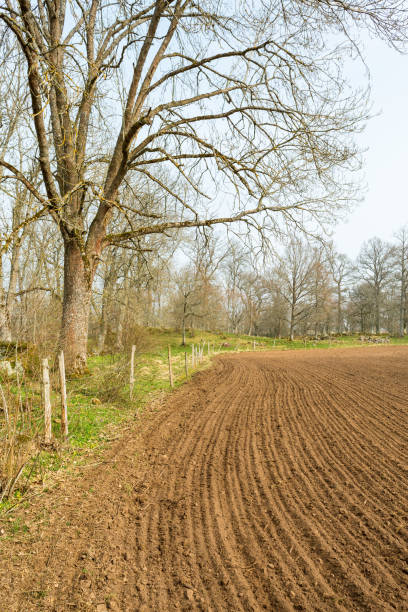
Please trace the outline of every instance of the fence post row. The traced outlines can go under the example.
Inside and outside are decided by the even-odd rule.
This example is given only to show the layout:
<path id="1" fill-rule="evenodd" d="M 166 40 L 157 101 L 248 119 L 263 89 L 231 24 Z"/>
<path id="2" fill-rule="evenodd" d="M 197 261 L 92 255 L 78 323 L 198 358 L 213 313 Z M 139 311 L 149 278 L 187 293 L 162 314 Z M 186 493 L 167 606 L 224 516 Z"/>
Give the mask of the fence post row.
<path id="1" fill-rule="evenodd" d="M 51 413 L 50 390 L 49 368 L 48 363 L 48 359 L 46 358 L 42 360 L 43 394 L 44 410 L 44 419 L 45 429 L 44 440 L 48 445 L 51 441 L 52 434 Z"/>
<path id="2" fill-rule="evenodd" d="M 2 399 L 4 413 L 7 430 L 8 433 L 9 427 L 9 416 L 7 402 L 7 401 L 2 387 L 0 383 L 0 392 Z"/>

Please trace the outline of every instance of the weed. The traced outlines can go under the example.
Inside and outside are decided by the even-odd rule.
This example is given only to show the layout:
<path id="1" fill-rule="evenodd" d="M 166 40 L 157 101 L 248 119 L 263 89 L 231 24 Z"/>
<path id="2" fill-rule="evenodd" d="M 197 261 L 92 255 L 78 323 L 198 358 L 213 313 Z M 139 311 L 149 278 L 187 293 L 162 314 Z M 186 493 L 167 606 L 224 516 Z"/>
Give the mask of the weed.
<path id="1" fill-rule="evenodd" d="M 26 524 L 22 522 L 20 518 L 17 518 L 10 524 L 11 532 L 14 535 L 21 533 L 27 533 L 29 532 L 29 528 Z"/>

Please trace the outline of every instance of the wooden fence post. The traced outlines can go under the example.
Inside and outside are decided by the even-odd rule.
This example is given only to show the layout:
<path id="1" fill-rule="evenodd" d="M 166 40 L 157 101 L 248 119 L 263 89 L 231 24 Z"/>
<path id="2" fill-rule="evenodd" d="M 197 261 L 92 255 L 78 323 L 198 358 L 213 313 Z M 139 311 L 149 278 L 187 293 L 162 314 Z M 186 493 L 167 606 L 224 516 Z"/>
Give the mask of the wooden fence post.
<path id="1" fill-rule="evenodd" d="M 7 401 L 2 387 L 0 383 L 0 393 L 2 398 L 3 408 L 5 418 L 7 435 L 8 435 L 9 431 L 9 416 L 7 402 Z"/>
<path id="2" fill-rule="evenodd" d="M 61 432 L 64 439 L 66 442 L 68 439 L 68 427 L 67 404 L 66 382 L 65 373 L 65 369 L 64 354 L 62 350 L 58 356 L 59 366 L 60 387 L 61 403 Z"/>
<path id="3" fill-rule="evenodd" d="M 187 351 L 185 351 L 185 373 L 187 379 L 188 377 L 188 364 L 187 355 Z"/>
<path id="4" fill-rule="evenodd" d="M 256 344 L 255 340 L 254 342 L 253 340 L 253 350 L 255 350 Z"/>
<path id="5" fill-rule="evenodd" d="M 133 395 L 134 381 L 135 383 L 134 376 L 134 361 L 136 346 L 132 345 L 131 351 L 130 370 L 130 380 L 129 378 L 130 386 L 130 400 L 132 400 Z"/>
<path id="6" fill-rule="evenodd" d="M 42 360 L 43 394 L 45 431 L 44 437 L 45 443 L 50 444 L 52 435 L 51 412 L 50 391 L 49 368 L 48 363 L 48 359 L 46 358 Z"/>
<path id="7" fill-rule="evenodd" d="M 191 354 L 192 360 L 192 367 L 194 370 L 195 364 L 195 347 L 193 343 L 192 346 L 192 356 Z"/>
<path id="8" fill-rule="evenodd" d="M 173 379 L 172 363 L 171 356 L 171 348 L 169 344 L 168 346 L 168 356 L 169 372 L 169 376 L 170 386 L 172 387 L 174 386 Z"/>

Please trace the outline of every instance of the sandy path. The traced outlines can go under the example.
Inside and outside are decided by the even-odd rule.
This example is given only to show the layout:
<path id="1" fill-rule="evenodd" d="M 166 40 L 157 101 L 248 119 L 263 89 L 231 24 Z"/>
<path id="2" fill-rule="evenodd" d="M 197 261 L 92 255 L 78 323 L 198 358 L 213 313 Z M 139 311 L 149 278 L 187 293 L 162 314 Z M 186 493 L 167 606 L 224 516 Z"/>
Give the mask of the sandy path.
<path id="1" fill-rule="evenodd" d="M 82 478 L 50 494 L 37 510 L 31 535 L 3 553 L 0 590 L 5 593 L 0 608 L 6 612 L 40 610 L 111 610 L 167 612 L 173 610 L 237 611 L 352 610 L 408 610 L 408 350 L 404 347 L 372 347 L 359 349 L 241 354 L 219 357 L 211 370 L 200 374 L 135 427 L 112 450 L 104 463 L 88 470 Z"/>

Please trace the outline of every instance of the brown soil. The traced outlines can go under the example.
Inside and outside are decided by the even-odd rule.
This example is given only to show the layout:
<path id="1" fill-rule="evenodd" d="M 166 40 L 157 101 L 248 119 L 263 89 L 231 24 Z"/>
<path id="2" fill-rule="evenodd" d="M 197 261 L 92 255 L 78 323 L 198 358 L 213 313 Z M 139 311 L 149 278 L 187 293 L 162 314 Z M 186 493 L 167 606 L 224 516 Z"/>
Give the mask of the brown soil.
<path id="1" fill-rule="evenodd" d="M 408 485 L 407 480 L 408 386 L 408 348 L 374 347 L 370 348 L 241 354 L 219 357 L 212 369 L 197 375 L 162 406 L 153 409 L 112 448 L 102 464 L 88 468 L 82 478 L 68 481 L 38 502 L 22 518 L 30 523 L 30 534 L 7 545 L 0 559 L 0 610 L 5 612 L 42 610 L 64 612 L 69 610 L 166 612 L 171 610 L 246 611 L 408 610 Z"/>

